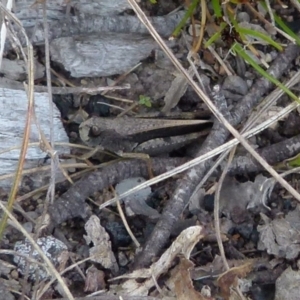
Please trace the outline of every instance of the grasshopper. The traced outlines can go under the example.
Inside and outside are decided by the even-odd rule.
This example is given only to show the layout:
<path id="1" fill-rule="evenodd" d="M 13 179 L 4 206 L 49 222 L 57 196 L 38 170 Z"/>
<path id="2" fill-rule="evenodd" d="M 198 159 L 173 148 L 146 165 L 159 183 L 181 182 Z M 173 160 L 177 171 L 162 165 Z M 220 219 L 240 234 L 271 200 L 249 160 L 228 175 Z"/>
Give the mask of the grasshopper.
<path id="1" fill-rule="evenodd" d="M 178 149 L 196 140 L 200 137 L 208 134 L 211 121 L 207 120 L 190 120 L 145 118 L 131 117 L 126 117 L 115 118 L 93 117 L 85 121 L 80 125 L 79 130 L 80 136 L 83 142 L 89 146 L 100 146 L 109 151 L 114 153 L 125 152 L 145 153 L 151 156 L 155 156 Z"/>

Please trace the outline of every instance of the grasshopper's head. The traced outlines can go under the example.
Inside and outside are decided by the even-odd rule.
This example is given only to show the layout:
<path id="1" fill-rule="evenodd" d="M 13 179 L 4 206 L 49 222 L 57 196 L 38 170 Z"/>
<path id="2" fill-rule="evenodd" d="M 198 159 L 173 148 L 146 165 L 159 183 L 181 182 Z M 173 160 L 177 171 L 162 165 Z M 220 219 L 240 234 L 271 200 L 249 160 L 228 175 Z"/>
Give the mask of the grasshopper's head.
<path id="1" fill-rule="evenodd" d="M 97 145 L 101 144 L 101 133 L 104 131 L 96 124 L 95 123 L 95 118 L 91 118 L 83 122 L 79 127 L 79 132 L 81 140 L 87 145 L 90 146 L 97 146 Z"/>

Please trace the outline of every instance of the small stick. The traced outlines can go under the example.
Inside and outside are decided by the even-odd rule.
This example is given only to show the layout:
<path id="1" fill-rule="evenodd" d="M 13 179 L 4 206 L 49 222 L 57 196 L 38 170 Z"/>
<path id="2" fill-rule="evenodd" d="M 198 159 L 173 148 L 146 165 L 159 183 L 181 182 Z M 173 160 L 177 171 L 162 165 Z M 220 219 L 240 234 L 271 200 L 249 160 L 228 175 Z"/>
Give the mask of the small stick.
<path id="1" fill-rule="evenodd" d="M 119 201 L 118 196 L 113 186 L 110 187 L 114 194 L 114 195 L 117 199 L 117 208 L 124 225 L 128 233 L 135 244 L 137 248 L 140 248 L 140 243 L 139 243 L 134 235 L 131 230 L 129 226 L 123 211 Z"/>

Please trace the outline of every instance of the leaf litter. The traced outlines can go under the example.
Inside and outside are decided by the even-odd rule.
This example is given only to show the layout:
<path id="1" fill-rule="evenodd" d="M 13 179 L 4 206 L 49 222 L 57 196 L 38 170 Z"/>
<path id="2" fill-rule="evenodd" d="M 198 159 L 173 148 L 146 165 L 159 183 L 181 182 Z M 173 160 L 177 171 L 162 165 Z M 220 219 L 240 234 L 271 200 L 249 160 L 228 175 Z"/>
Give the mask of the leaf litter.
<path id="1" fill-rule="evenodd" d="M 128 295 L 151 296 L 161 299 L 175 298 L 180 299 L 215 299 L 216 292 L 211 290 L 218 286 L 220 295 L 225 299 L 247 299 L 238 292 L 247 293 L 247 280 L 243 278 L 249 275 L 254 268 L 254 262 L 244 259 L 238 264 L 230 264 L 230 270 L 225 270 L 222 263 L 215 254 L 215 248 L 207 243 L 208 233 L 214 230 L 210 216 L 203 202 L 205 191 L 203 195 L 190 204 L 190 212 L 184 212 L 181 217 L 185 218 L 189 213 L 198 217 L 197 221 L 201 226 L 193 226 L 183 230 L 180 234 L 167 248 L 160 257 L 147 268 L 138 269 L 124 276 L 118 276 L 113 280 L 120 280 L 121 284 L 109 286 L 110 293 L 123 293 Z M 273 207 L 268 211 L 264 204 L 264 191 L 261 187 L 267 178 L 262 175 L 258 175 L 252 180 L 241 182 L 233 178 L 227 177 L 221 191 L 220 213 L 224 222 L 222 233 L 230 237 L 225 239 L 227 245 L 232 244 L 236 252 L 227 253 L 228 257 L 236 255 L 245 256 L 243 252 L 258 250 L 263 251 L 270 255 L 290 261 L 295 261 L 299 253 L 299 207 L 284 214 L 272 215 Z M 84 226 L 87 234 L 83 236 L 89 249 L 90 261 L 94 263 L 87 270 L 84 292 L 95 292 L 106 288 L 106 279 L 113 274 L 119 274 L 121 268 L 119 259 L 123 256 L 125 262 L 132 261 L 135 254 L 131 249 L 123 249 L 116 253 L 110 238 L 112 234 L 106 227 L 107 217 L 100 212 L 98 216 L 92 215 Z M 186 88 L 186 84 L 180 74 L 174 78 L 174 72 L 171 68 L 161 73 L 160 77 L 168 77 L 168 84 L 164 83 L 160 92 L 154 83 L 162 83 L 157 80 L 151 82 L 147 76 L 141 79 L 136 74 L 151 72 L 145 68 L 132 75 L 134 84 L 141 85 L 154 96 L 155 102 L 165 95 L 165 111 L 174 106 L 181 107 L 180 99 Z M 103 64 L 97 65 L 95 71 L 91 68 L 87 71 L 84 66 L 65 67 L 71 71 L 73 76 L 89 76 L 115 74 L 128 68 L 142 58 L 146 58 L 152 48 L 152 41 L 149 40 L 149 47 L 140 52 L 138 57 L 130 53 L 131 58 L 130 65 L 107 65 L 109 70 L 102 69 Z M 153 214 L 153 220 L 161 216 L 156 210 L 146 206 L 142 195 L 125 201 L 128 217 L 134 217 L 135 223 L 147 223 L 146 218 Z M 276 282 L 276 299 L 293 298 L 297 293 L 297 288 L 294 280 L 298 280 L 298 272 L 287 268 Z M 227 86 L 227 97 L 237 103 L 248 91 L 248 83 L 252 80 L 251 76 L 247 78 L 247 82 L 239 76 L 228 76 L 225 81 L 233 80 Z M 89 56 L 89 51 L 99 47 L 92 39 L 86 44 L 79 39 L 75 39 L 72 51 L 77 47 L 78 53 Z M 257 241 L 248 240 L 244 237 L 251 236 L 241 229 L 244 224 L 249 225 L 255 231 L 254 220 L 258 215 L 258 211 L 262 223 L 257 228 Z M 71 5 L 73 9 L 85 12 L 86 6 L 78 0 L 70 4 L 66 3 L 62 5 Z M 195 288 L 197 281 L 206 278 L 218 278 L 207 285 Z M 262 26 L 248 23 L 249 25 L 242 26 L 266 33 Z M 207 265 L 196 256 L 198 250 L 211 262 Z M 206 271 L 200 276 L 194 276 L 190 275 L 197 269 L 196 265 Z M 213 73 L 219 75 L 212 59 L 212 67 L 208 64 Z M 52 44 L 52 52 L 54 47 L 64 37 L 58 37 Z M 120 1 L 122 7 L 128 8 L 128 1 Z M 242 87 L 242 92 L 233 93 L 238 87 Z M 112 43 L 118 43 L 121 39 L 112 39 Z M 274 108 L 274 113 L 280 111 L 280 106 Z M 276 123 L 276 129 L 280 130 L 281 123 Z M 88 13 L 99 14 L 97 9 Z M 267 114 L 262 117 L 267 119 L 271 116 Z M 258 246 L 257 249 L 252 247 L 256 242 Z M 282 295 L 282 289 L 289 293 Z M 74 62 L 69 54 L 67 58 Z M 234 82 L 237 87 L 231 89 Z M 212 239 L 209 243 L 214 243 L 216 239 Z M 202 225 L 209 228 L 202 230 Z M 132 208 L 138 203 L 138 208 Z M 244 243 L 241 247 L 237 243 Z M 179 217 L 177 223 L 182 221 Z M 202 107 L 196 102 L 197 107 Z M 278 264 L 283 263 L 278 259 Z M 148 83 L 149 89 L 145 88 Z"/>

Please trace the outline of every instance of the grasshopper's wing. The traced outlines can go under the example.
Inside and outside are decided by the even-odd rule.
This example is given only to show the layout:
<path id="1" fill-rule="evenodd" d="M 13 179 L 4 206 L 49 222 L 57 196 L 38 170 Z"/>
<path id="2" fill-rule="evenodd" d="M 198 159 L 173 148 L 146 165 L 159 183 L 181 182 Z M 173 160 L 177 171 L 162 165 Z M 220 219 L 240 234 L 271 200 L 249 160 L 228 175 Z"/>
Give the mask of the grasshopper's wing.
<path id="1" fill-rule="evenodd" d="M 93 117 L 82 123 L 79 128 L 80 136 L 83 141 L 88 144 L 94 139 L 98 138 L 105 132 L 109 132 L 114 133 L 116 139 L 128 139 L 137 142 L 142 142 L 153 138 L 162 137 L 167 137 L 167 136 L 183 134 L 189 131 L 191 127 L 197 127 L 210 121 L 204 120 L 177 120 L 155 119 L 143 119 L 126 117 L 118 118 L 111 118 Z"/>

